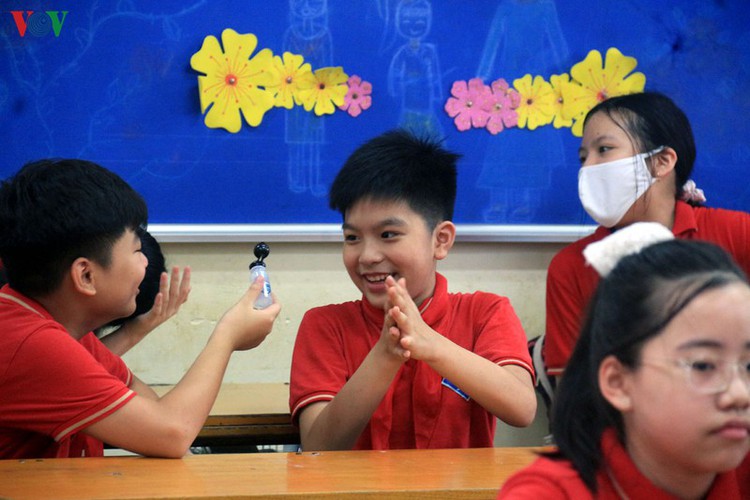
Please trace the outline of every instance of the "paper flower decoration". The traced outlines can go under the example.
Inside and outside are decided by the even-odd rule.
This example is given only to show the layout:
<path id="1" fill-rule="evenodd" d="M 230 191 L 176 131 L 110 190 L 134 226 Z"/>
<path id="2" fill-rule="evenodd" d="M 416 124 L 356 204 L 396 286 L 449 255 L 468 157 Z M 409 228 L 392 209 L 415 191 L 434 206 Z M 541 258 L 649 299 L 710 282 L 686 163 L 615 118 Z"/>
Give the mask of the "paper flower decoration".
<path id="1" fill-rule="evenodd" d="M 573 121 L 571 117 L 565 117 L 563 114 L 563 105 L 565 101 L 563 95 L 564 90 L 570 83 L 568 74 L 563 74 L 559 75 L 551 75 L 550 82 L 554 96 L 553 107 L 553 125 L 555 128 L 572 127 Z"/>
<path id="2" fill-rule="evenodd" d="M 267 88 L 275 93 L 275 106 L 290 109 L 295 105 L 302 105 L 301 94 L 304 91 L 309 90 L 316 84 L 316 80 L 309 63 L 305 63 L 303 57 L 289 52 L 284 52 L 282 57 L 274 55 L 273 60 L 271 74 L 273 75 L 272 81 Z"/>
<path id="3" fill-rule="evenodd" d="M 444 108 L 451 118 L 454 118 L 454 122 L 458 130 L 465 131 L 472 127 L 479 128 L 485 127 L 489 119 L 490 115 L 489 111 L 491 91 L 489 87 L 483 83 L 482 78 L 474 78 L 467 81 L 457 81 L 453 83 L 451 90 L 452 97 L 449 97 L 446 102 Z"/>
<path id="4" fill-rule="evenodd" d="M 263 49 L 250 59 L 257 45 L 257 37 L 252 34 L 241 35 L 230 29 L 225 29 L 222 33 L 222 48 L 215 36 L 207 36 L 200 50 L 191 57 L 190 63 L 192 68 L 205 76 L 198 76 L 201 112 L 205 114 L 205 124 L 210 128 L 223 128 L 235 134 L 242 126 L 241 115 L 250 126 L 259 126 L 266 111 L 273 106 L 273 94 L 263 87 L 269 82 L 269 67 L 273 56 L 269 49 Z"/>
<path id="5" fill-rule="evenodd" d="M 338 108 L 348 112 L 350 116 L 355 117 L 359 116 L 363 110 L 367 110 L 371 105 L 372 101 L 371 97 L 372 85 L 366 81 L 362 81 L 358 75 L 353 75 L 347 80 L 348 90 L 344 98 L 344 104 Z"/>
<path id="6" fill-rule="evenodd" d="M 595 50 L 590 51 L 586 58 L 572 67 L 569 74 L 551 75 L 549 83 L 540 75 L 533 77 L 529 74 L 513 81 L 513 88 L 508 88 L 506 80 L 501 78 L 492 83 L 491 87 L 483 84 L 480 78 L 454 82 L 451 91 L 452 96 L 446 101 L 444 109 L 453 119 L 459 131 L 484 127 L 494 135 L 507 128 L 516 126 L 530 130 L 552 123 L 555 128 L 570 127 L 574 135 L 581 137 L 584 118 L 590 109 L 600 102 L 610 97 L 631 93 L 642 92 L 645 86 L 645 76 L 641 73 L 631 73 L 637 65 L 635 58 L 624 56 L 617 48 L 610 48 L 606 55 L 606 61 L 603 65 L 601 54 Z"/>
<path id="7" fill-rule="evenodd" d="M 491 93 L 486 97 L 489 104 L 489 118 L 486 127 L 491 134 L 495 135 L 507 128 L 515 127 L 518 123 L 518 114 L 516 111 L 520 101 L 520 96 L 517 91 L 511 89 L 505 79 L 501 78 L 491 83 Z"/>
<path id="8" fill-rule="evenodd" d="M 250 126 L 259 126 L 265 113 L 274 106 L 288 109 L 302 105 L 307 112 L 314 110 L 316 115 L 332 114 L 338 108 L 347 111 L 352 116 L 356 116 L 371 106 L 371 84 L 354 75 L 350 80 L 341 67 L 320 68 L 314 72 L 301 55 L 285 52 L 281 56 L 274 56 L 270 49 L 263 49 L 253 56 L 258 41 L 254 34 L 239 34 L 231 29 L 225 29 L 221 36 L 221 46 L 215 36 L 206 36 L 200 50 L 192 55 L 190 62 L 192 68 L 202 74 L 198 78 L 201 113 L 205 115 L 204 123 L 210 128 L 223 128 L 235 134 L 242 127 L 242 117 Z"/>
<path id="9" fill-rule="evenodd" d="M 555 97 L 551 85 L 540 76 L 538 75 L 532 79 L 531 74 L 527 74 L 523 77 L 515 80 L 513 86 L 520 95 L 520 101 L 517 109 L 518 117 L 518 124 L 519 128 L 527 128 L 533 130 L 540 126 L 547 125 L 552 121 L 554 113 L 554 103 Z"/>
<path id="10" fill-rule="evenodd" d="M 348 89 L 346 85 L 348 77 L 341 67 L 327 67 L 318 69 L 314 73 L 316 82 L 310 89 L 300 90 L 300 96 L 303 105 L 306 111 L 310 111 L 314 109 L 315 115 L 320 116 L 326 114 L 333 114 L 337 106 L 344 105 L 344 98 Z"/>
<path id="11" fill-rule="evenodd" d="M 572 131 L 575 136 L 582 136 L 583 121 L 587 112 L 597 104 L 610 97 L 643 91 L 645 84 L 645 75 L 639 72 L 630 74 L 637 65 L 636 58 L 625 56 L 616 48 L 609 48 L 603 65 L 601 53 L 595 50 L 590 51 L 584 60 L 574 65 L 570 71 L 570 76 L 575 82 L 568 85 L 563 85 L 563 115 L 574 120 Z"/>

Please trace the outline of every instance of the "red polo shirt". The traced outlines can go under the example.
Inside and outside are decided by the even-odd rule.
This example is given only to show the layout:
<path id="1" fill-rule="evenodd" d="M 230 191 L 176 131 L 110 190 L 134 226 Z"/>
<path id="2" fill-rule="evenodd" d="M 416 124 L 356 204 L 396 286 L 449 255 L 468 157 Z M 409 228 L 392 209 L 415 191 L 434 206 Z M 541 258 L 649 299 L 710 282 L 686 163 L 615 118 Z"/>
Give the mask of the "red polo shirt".
<path id="1" fill-rule="evenodd" d="M 598 273 L 585 262 L 582 252 L 587 245 L 600 240 L 611 234 L 612 230 L 599 226 L 594 233 L 567 246 L 555 255 L 548 268 L 546 291 L 546 336 L 543 347 L 544 360 L 548 375 L 558 375 L 562 373 L 576 343 L 587 305 L 599 281 Z M 679 200 L 675 207 L 675 219 L 672 231 L 676 238 L 690 240 L 702 240 L 717 244 L 731 254 L 746 274 L 750 275 L 750 214 L 743 212 L 692 206 Z"/>

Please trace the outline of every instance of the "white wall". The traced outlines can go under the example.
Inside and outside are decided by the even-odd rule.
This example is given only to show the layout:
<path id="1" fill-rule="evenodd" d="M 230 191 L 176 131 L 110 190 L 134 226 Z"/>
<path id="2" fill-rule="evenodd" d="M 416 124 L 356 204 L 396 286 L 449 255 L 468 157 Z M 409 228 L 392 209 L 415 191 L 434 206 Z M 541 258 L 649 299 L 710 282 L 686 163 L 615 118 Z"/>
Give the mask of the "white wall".
<path id="1" fill-rule="evenodd" d="M 162 243 L 168 265 L 190 265 L 193 271 L 191 297 L 177 316 L 156 330 L 125 356 L 125 360 L 138 377 L 148 383 L 174 383 L 178 381 L 205 344 L 217 320 L 225 310 L 239 298 L 249 284 L 248 264 L 254 259 L 251 243 Z M 270 243 L 271 251 L 267 263 L 273 289 L 284 306 L 272 333 L 262 345 L 252 351 L 234 354 L 225 376 L 225 382 L 288 382 L 292 350 L 297 329 L 304 312 L 311 307 L 359 298 L 360 294 L 349 279 L 341 260 L 341 244 L 330 242 L 280 243 Z M 548 262 L 562 244 L 540 243 L 480 243 L 458 242 L 446 259 L 438 264 L 438 271 L 447 276 L 451 292 L 482 290 L 509 297 L 529 337 L 538 335 L 544 328 L 544 286 Z M 546 434 L 544 411 L 540 405 L 538 422 L 530 428 L 521 430 L 505 427 L 499 428 L 497 445 L 541 445 L 540 436 Z"/>

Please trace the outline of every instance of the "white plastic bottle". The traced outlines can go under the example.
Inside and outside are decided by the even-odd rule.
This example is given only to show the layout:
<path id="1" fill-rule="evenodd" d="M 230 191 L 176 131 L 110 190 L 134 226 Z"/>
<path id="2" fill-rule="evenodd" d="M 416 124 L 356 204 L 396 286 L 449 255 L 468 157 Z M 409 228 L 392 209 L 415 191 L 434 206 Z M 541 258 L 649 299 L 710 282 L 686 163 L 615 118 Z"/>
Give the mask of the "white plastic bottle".
<path id="1" fill-rule="evenodd" d="M 254 253 L 258 259 L 250 264 L 250 280 L 252 284 L 260 276 L 264 279 L 263 286 L 261 293 L 256 300 L 254 306 L 257 309 L 264 309 L 273 303 L 271 292 L 271 286 L 264 260 L 270 252 L 269 246 L 266 243 L 262 242 L 255 245 Z"/>

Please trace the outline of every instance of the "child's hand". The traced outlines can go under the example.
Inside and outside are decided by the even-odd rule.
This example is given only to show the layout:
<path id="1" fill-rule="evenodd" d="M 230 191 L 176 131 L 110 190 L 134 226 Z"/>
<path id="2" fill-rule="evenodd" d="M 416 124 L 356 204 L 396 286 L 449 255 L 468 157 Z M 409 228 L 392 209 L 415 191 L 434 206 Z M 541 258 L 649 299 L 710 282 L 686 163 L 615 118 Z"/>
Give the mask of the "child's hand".
<path id="1" fill-rule="evenodd" d="M 383 327 L 381 331 L 380 339 L 378 343 L 388 356 L 393 356 L 402 362 L 407 361 L 410 355 L 400 346 L 400 332 L 394 320 L 388 312 L 393 307 L 389 300 L 384 306 L 385 315 Z"/>
<path id="2" fill-rule="evenodd" d="M 119 328 L 101 339 L 105 346 L 115 354 L 121 356 L 139 342 L 153 330 L 178 312 L 182 304 L 187 300 L 190 290 L 190 268 L 186 267 L 180 280 L 179 267 L 173 267 L 171 281 L 166 273 L 161 274 L 159 292 L 156 296 L 152 308 L 148 311 L 124 322 Z"/>
<path id="3" fill-rule="evenodd" d="M 255 301 L 262 291 L 263 278 L 259 277 L 252 284 L 240 300 L 223 315 L 216 327 L 215 334 L 226 336 L 231 341 L 232 350 L 247 350 L 257 347 L 271 331 L 275 320 L 281 310 L 281 306 L 278 302 L 276 297 L 272 292 L 273 303 L 265 309 L 254 309 Z"/>
<path id="4" fill-rule="evenodd" d="M 388 354 L 394 356 L 403 362 L 410 358 L 410 353 L 402 347 L 400 343 L 401 333 L 395 322 L 388 311 L 392 308 L 387 304 L 384 325 L 381 334 L 381 343 L 383 343 L 385 349 Z"/>
<path id="5" fill-rule="evenodd" d="M 180 270 L 178 266 L 174 266 L 171 271 L 171 279 L 166 272 L 161 274 L 159 292 L 156 296 L 152 308 L 145 313 L 140 315 L 133 319 L 139 330 L 143 331 L 144 336 L 157 327 L 176 314 L 180 308 L 187 300 L 191 289 L 190 285 L 191 273 L 190 267 L 185 267 L 181 279 L 180 276 Z"/>
<path id="6" fill-rule="evenodd" d="M 429 361 L 434 354 L 436 332 L 426 324 L 422 318 L 418 308 L 411 297 L 406 287 L 405 278 L 400 278 L 397 282 L 394 278 L 389 276 L 386 280 L 386 284 L 390 307 L 386 314 L 395 322 L 396 330 L 400 333 L 399 343 L 406 356 L 425 361 Z"/>

